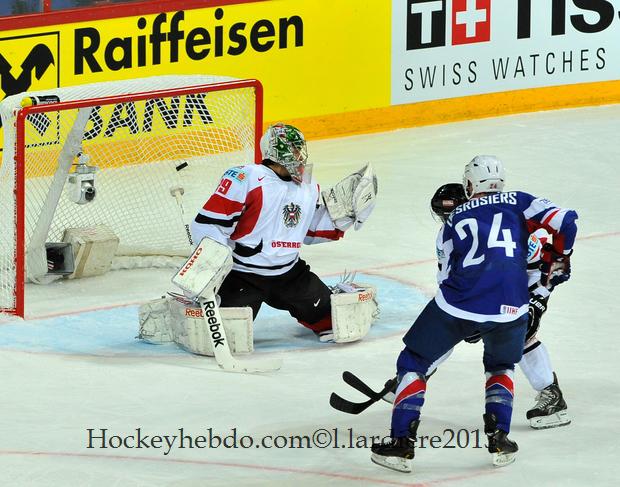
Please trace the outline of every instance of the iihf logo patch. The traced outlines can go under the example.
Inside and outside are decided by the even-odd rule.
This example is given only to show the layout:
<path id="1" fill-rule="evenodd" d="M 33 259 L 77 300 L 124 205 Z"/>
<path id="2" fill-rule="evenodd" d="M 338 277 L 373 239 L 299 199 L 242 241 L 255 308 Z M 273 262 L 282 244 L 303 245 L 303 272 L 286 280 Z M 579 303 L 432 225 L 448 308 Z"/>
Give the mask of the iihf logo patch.
<path id="1" fill-rule="evenodd" d="M 515 315 L 518 313 L 519 309 L 518 307 L 502 304 L 500 307 L 500 313 L 502 314 Z"/>
<path id="2" fill-rule="evenodd" d="M 283 213 L 284 223 L 286 227 L 291 228 L 295 227 L 299 222 L 301 215 L 301 210 L 300 206 L 291 202 L 291 203 L 283 207 Z"/>

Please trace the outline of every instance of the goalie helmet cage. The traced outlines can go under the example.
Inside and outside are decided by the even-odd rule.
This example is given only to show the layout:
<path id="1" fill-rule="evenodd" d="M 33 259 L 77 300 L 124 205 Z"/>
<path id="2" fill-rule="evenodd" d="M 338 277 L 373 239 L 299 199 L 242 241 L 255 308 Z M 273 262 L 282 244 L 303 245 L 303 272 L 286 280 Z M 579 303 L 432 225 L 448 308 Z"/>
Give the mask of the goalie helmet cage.
<path id="1" fill-rule="evenodd" d="M 189 223 L 229 167 L 261 161 L 260 142 L 263 119 L 263 95 L 261 82 L 217 76 L 190 75 L 186 76 L 162 76 L 77 86 L 10 96 L 0 103 L 4 139 L 0 178 L 0 219 L 3 229 L 0 233 L 0 312 L 25 317 L 25 281 L 44 282 L 47 273 L 46 242 L 62 242 L 66 229 L 106 225 L 120 239 L 116 259 L 120 268 L 163 266 L 169 257 L 186 258 L 192 251 L 189 234 Z M 78 202 L 83 180 L 76 178 L 78 165 L 94 180 L 95 195 L 93 200 Z"/>

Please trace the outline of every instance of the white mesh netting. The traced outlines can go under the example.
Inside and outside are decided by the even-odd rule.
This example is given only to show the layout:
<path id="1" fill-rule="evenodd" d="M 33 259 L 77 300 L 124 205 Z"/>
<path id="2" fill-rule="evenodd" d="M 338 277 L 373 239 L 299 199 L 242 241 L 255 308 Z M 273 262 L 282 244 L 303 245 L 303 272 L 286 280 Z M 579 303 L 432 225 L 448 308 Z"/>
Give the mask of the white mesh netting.
<path id="1" fill-rule="evenodd" d="M 51 112 L 29 114 L 25 122 L 25 155 L 23 163 L 25 178 L 25 239 L 28 269 L 40 257 L 45 242 L 61 242 L 65 229 L 107 225 L 120 239 L 116 267 L 163 265 L 172 257 L 183 258 L 191 252 L 186 228 L 211 192 L 226 168 L 254 162 L 256 94 L 253 87 L 233 87 L 219 91 L 210 91 L 205 86 L 234 80 L 230 78 L 210 76 L 164 76 L 141 79 L 79 86 L 10 96 L 0 103 L 4 139 L 0 177 L 0 309 L 11 310 L 15 304 L 16 284 L 15 252 L 18 244 L 16 234 L 15 155 L 16 140 L 15 115 L 25 97 L 56 95 L 60 101 Z M 75 186 L 68 182 L 76 167 L 75 153 L 80 149 L 89 156 L 88 165 L 95 167 L 95 198 L 85 205 L 74 202 Z M 65 101 L 98 99 L 85 108 L 64 108 Z M 121 102 L 109 103 L 108 97 L 134 94 Z M 175 94 L 174 89 L 197 86 L 188 94 Z M 143 100 L 137 100 L 141 93 L 157 91 Z M 77 145 L 68 143 L 77 134 Z M 87 123 L 80 127 L 80 118 Z"/>

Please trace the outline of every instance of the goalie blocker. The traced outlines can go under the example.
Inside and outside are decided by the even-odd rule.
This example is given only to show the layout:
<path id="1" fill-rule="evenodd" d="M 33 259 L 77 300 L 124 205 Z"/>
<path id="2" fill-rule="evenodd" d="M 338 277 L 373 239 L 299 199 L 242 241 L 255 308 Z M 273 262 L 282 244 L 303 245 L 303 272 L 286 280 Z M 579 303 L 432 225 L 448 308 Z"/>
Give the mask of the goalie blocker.
<path id="1" fill-rule="evenodd" d="M 241 352 L 251 352 L 253 348 L 252 327 L 252 312 L 250 308 L 227 308 L 219 322 L 220 314 L 214 297 L 222 282 L 232 267 L 231 251 L 229 247 L 209 238 L 204 238 L 198 245 L 190 257 L 172 279 L 173 283 L 183 290 L 184 295 L 171 293 L 166 297 L 148 303 L 140 307 L 140 331 L 138 337 L 153 343 L 167 343 L 173 341 L 193 353 L 218 357 L 218 348 L 225 348 L 228 356 L 232 351 Z M 229 330 L 231 339 L 226 339 Z"/>

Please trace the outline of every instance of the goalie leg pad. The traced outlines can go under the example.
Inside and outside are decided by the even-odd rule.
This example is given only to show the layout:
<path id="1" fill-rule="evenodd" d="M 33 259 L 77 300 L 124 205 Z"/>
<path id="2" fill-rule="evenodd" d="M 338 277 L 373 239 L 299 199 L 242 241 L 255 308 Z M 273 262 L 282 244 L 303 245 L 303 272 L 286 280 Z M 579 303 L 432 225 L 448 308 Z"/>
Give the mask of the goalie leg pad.
<path id="1" fill-rule="evenodd" d="M 162 344 L 174 342 L 174 336 L 172 324 L 172 317 L 170 309 L 170 298 L 165 297 L 151 301 L 140 306 L 139 311 L 139 331 L 138 338 L 152 344 Z"/>
<path id="2" fill-rule="evenodd" d="M 175 341 L 181 346 L 191 352 L 199 355 L 214 356 L 213 350 L 206 323 L 203 317 L 203 313 L 201 307 L 190 307 L 176 301 L 172 306 L 173 312 L 179 321 L 184 322 L 183 330 L 177 336 Z M 228 340 L 228 344 L 232 353 L 253 353 L 253 320 L 251 307 L 236 307 L 234 308 L 219 308 L 225 333 Z"/>
<path id="3" fill-rule="evenodd" d="M 141 306 L 139 312 L 139 318 L 140 326 L 138 338 L 154 344 L 176 343 L 183 348 L 195 354 L 213 356 L 213 352 L 206 325 L 200 308 L 187 305 L 170 297 L 164 297 L 147 303 Z M 224 328 L 228 338 L 232 353 L 251 353 L 253 349 L 253 327 L 252 310 L 248 307 L 220 308 Z"/>
<path id="4" fill-rule="evenodd" d="M 343 343 L 356 341 L 361 339 L 366 336 L 372 323 L 377 315 L 376 287 L 368 286 L 357 291 L 351 292 L 333 294 L 331 297 L 332 328 L 334 337 L 333 341 L 337 343 Z"/>

